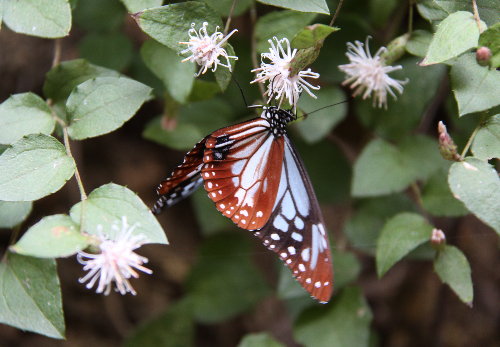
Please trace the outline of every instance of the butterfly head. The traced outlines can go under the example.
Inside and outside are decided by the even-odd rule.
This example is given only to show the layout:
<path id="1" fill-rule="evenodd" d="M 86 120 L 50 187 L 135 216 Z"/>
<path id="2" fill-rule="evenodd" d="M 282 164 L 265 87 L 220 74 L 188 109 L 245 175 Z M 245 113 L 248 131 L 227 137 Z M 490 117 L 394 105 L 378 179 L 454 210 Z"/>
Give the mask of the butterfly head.
<path id="1" fill-rule="evenodd" d="M 274 106 L 263 107 L 263 112 L 261 117 L 267 120 L 270 124 L 271 129 L 274 136 L 277 137 L 283 136 L 286 132 L 286 125 L 290 122 L 296 120 L 296 115 L 290 110 L 285 110 Z"/>

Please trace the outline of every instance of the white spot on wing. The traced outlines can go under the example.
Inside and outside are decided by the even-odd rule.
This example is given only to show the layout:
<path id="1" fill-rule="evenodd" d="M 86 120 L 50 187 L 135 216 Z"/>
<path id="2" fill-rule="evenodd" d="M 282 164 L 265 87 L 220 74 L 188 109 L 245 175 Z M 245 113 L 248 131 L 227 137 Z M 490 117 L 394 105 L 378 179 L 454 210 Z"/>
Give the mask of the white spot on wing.
<path id="1" fill-rule="evenodd" d="M 295 240 L 299 242 L 302 242 L 303 240 L 303 236 L 300 234 L 296 232 L 293 232 L 291 235 L 291 237 Z"/>
<path id="2" fill-rule="evenodd" d="M 273 226 L 278 229 L 284 232 L 287 232 L 289 226 L 285 219 L 279 215 L 277 216 L 276 216 L 273 222 Z"/>

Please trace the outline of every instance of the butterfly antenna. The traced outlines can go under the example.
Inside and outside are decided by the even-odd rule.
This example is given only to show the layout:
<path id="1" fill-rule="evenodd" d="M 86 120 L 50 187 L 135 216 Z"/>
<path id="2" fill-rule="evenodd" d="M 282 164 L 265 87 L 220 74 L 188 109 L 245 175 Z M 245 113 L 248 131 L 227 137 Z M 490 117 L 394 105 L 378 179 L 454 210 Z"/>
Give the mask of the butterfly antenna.
<path id="1" fill-rule="evenodd" d="M 247 108 L 250 107 L 248 103 L 241 87 L 239 83 L 234 76 L 233 74 L 232 78 L 233 77 L 232 79 L 235 83 L 239 89 L 244 102 Z"/>
<path id="2" fill-rule="evenodd" d="M 335 106 L 341 104 L 346 103 L 350 100 L 348 99 L 345 100 L 340 102 L 325 106 L 308 113 L 307 112 L 303 112 L 303 118 L 304 118 L 312 114 L 327 108 Z"/>

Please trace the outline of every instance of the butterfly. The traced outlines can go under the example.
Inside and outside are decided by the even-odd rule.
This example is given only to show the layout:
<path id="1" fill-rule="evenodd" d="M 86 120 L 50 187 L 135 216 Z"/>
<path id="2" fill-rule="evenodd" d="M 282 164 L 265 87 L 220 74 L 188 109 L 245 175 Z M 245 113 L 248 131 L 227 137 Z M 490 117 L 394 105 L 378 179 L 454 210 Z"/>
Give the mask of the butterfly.
<path id="1" fill-rule="evenodd" d="M 273 106 L 264 107 L 260 116 L 251 120 L 217 130 L 201 140 L 185 156 L 183 161 L 157 189 L 159 197 L 152 210 L 156 215 L 165 207 L 171 206 L 195 191 L 202 184 L 218 210 L 241 228 L 252 231 L 268 249 L 276 253 L 290 270 L 297 281 L 309 292 L 312 297 L 323 303 L 328 302 L 332 294 L 333 286 L 333 272 L 329 241 L 322 215 L 310 179 L 298 154 L 287 134 L 286 125 L 297 118 L 293 112 Z"/>

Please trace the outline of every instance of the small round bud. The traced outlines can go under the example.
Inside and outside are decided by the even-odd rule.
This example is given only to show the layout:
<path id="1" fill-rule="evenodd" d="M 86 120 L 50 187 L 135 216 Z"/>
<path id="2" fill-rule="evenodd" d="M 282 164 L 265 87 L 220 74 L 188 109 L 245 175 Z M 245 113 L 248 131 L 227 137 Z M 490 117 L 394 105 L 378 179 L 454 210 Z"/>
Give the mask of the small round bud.
<path id="1" fill-rule="evenodd" d="M 488 66 L 490 62 L 490 60 L 492 56 L 491 50 L 488 47 L 482 46 L 483 47 L 479 47 L 476 52 L 476 59 L 479 65 L 484 66 Z"/>

